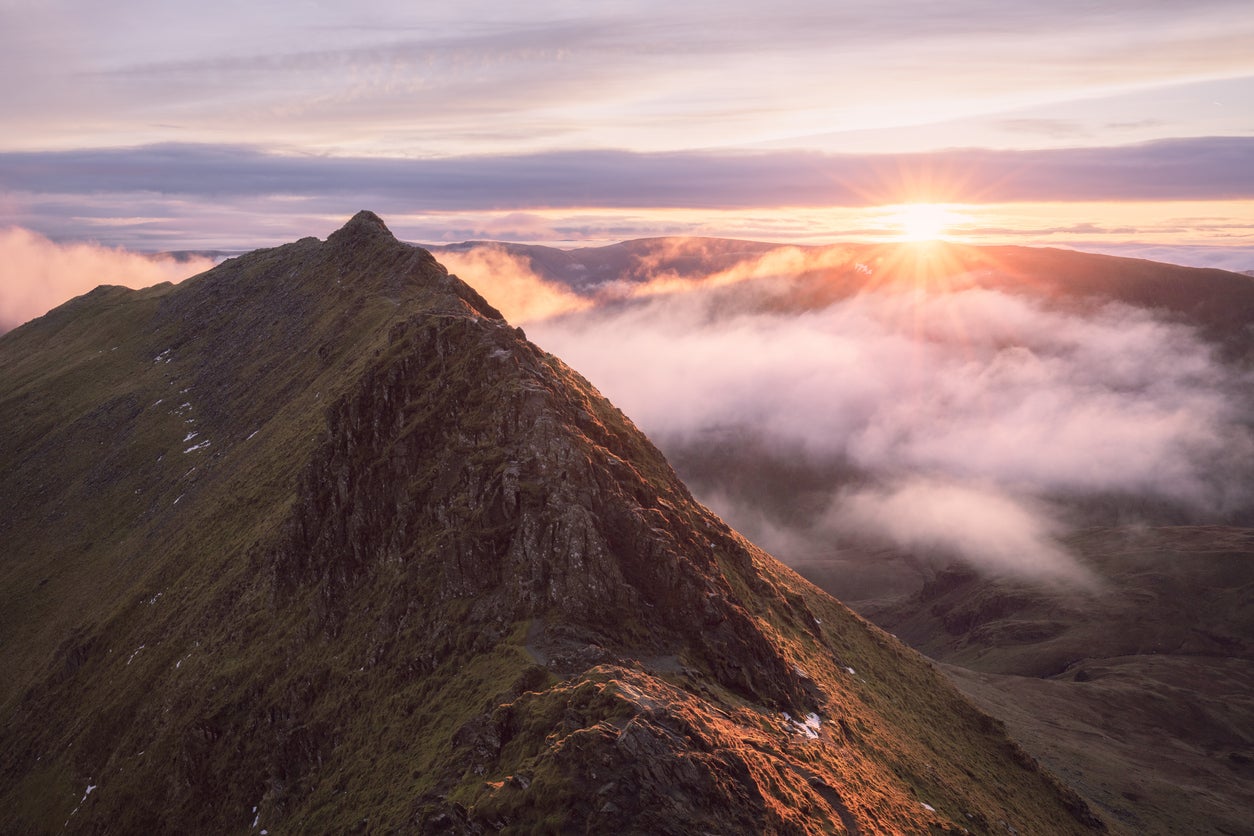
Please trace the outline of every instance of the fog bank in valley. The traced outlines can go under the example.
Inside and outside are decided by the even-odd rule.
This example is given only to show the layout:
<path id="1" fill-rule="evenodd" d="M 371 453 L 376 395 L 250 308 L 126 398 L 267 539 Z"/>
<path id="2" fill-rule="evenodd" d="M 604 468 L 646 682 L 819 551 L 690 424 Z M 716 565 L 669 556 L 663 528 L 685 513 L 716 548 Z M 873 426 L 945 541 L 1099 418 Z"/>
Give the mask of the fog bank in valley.
<path id="1" fill-rule="evenodd" d="M 702 500 L 783 559 L 806 560 L 854 543 L 926 556 L 957 557 L 984 569 L 1045 579 L 1084 580 L 1086 575 L 1062 543 L 1078 506 L 1131 495 L 1204 516 L 1226 515 L 1248 503 L 1247 476 L 1254 451 L 1246 420 L 1244 376 L 1214 359 L 1210 346 L 1185 325 L 1160 320 L 1147 311 L 1113 303 L 1062 306 L 1044 298 L 958 281 L 942 285 L 879 281 L 818 308 L 800 309 L 788 302 L 795 289 L 789 277 L 753 264 L 709 283 L 665 277 L 591 308 L 528 322 L 528 336 L 583 373 L 677 461 L 697 462 L 696 475 L 685 473 Z M 730 490 L 719 479 L 751 483 L 754 475 L 737 472 L 740 439 L 759 448 L 776 466 L 818 476 L 795 494 L 805 502 L 773 509 L 770 491 Z"/>

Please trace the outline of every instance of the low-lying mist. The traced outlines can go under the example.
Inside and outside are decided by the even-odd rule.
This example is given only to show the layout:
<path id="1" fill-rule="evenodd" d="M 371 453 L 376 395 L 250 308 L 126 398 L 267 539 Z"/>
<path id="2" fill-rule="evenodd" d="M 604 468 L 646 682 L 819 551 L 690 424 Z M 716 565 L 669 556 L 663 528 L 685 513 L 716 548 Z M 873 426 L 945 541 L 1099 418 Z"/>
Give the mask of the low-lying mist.
<path id="1" fill-rule="evenodd" d="M 1250 465 L 1254 458 L 1242 373 L 1217 361 L 1211 347 L 1192 328 L 1113 301 L 1076 304 L 962 280 L 914 284 L 900 276 L 874 281 L 812 307 L 797 301 L 798 283 L 774 269 L 788 257 L 777 253 L 773 265 L 755 262 L 706 282 L 665 276 L 589 308 L 527 322 L 528 336 L 582 372 L 663 448 L 701 499 L 749 536 L 788 562 L 810 564 L 851 550 L 902 552 L 914 558 L 958 558 L 985 570 L 1054 581 L 1085 581 L 1088 575 L 1064 546 L 1072 527 L 1150 507 L 1192 519 L 1221 519 L 1248 505 Z M 492 282 L 467 271 L 463 275 L 494 300 Z M 518 269 L 515 288 L 542 280 Z"/>
<path id="2" fill-rule="evenodd" d="M 468 278 L 478 291 L 511 322 L 524 323 L 563 313 L 582 310 L 591 307 L 591 301 L 558 284 L 546 281 L 537 275 L 519 259 L 493 247 L 483 247 L 464 252 L 447 251 L 439 253 L 439 261 L 451 273 Z"/>
<path id="3" fill-rule="evenodd" d="M 211 268 L 212 259 L 197 257 L 181 261 L 167 256 L 152 256 L 85 243 L 59 244 L 26 229 L 12 227 L 0 230 L 0 333 L 5 332 L 59 305 L 100 285 L 119 285 L 136 289 L 168 281 L 176 282 Z"/>

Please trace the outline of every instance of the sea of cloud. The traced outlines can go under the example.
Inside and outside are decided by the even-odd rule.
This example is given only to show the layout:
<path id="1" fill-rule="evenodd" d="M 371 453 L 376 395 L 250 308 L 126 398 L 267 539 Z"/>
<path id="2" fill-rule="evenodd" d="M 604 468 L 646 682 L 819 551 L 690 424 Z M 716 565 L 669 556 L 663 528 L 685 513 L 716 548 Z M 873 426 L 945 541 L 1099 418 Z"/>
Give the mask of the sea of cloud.
<path id="1" fill-rule="evenodd" d="M 784 251 L 701 281 L 664 276 L 592 307 L 547 306 L 526 324 L 531 338 L 581 371 L 674 458 L 691 459 L 690 451 L 731 430 L 764 445 L 771 455 L 857 476 L 825 483 L 826 495 L 815 512 L 786 519 L 708 480 L 696 486 L 702 498 L 735 525 L 762 539 L 784 559 L 852 539 L 918 555 L 957 558 L 993 572 L 1078 581 L 1087 575 L 1063 544 L 1078 507 L 1110 497 L 1140 497 L 1215 518 L 1249 504 L 1248 468 L 1254 460 L 1244 373 L 1222 363 L 1192 328 L 1122 304 L 1060 305 L 1049 299 L 966 282 L 915 284 L 898 276 L 810 309 L 789 303 L 797 288 L 787 272 L 814 266 L 791 263 L 797 254 Z M 539 297 L 551 300 L 554 289 L 521 265 L 493 264 L 498 277 L 509 273 L 515 294 L 532 285 Z M 493 300 L 492 281 L 470 271 L 466 276 Z"/>

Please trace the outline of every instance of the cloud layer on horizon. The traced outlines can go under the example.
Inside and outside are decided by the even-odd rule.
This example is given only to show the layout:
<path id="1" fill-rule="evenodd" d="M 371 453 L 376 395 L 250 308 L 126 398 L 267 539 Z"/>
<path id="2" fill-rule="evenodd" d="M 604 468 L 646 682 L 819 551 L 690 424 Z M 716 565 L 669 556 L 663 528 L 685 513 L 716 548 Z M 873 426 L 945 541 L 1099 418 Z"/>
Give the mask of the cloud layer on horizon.
<path id="1" fill-rule="evenodd" d="M 397 159 L 274 154 L 249 146 L 172 144 L 132 148 L 0 153 L 0 192 L 33 195 L 142 194 L 210 198 L 282 196 L 291 200 L 351 196 L 384 212 L 515 210 L 562 207 L 733 209 L 788 207 L 868 206 L 910 201 L 979 202 L 1225 200 L 1254 198 L 1254 137 L 1206 137 L 1158 141 L 1131 146 L 1034 150 L 964 149 L 911 154 L 828 154 L 806 151 L 735 152 L 697 151 L 647 154 L 606 150 L 423 159 Z"/>
<path id="2" fill-rule="evenodd" d="M 555 243 L 562 247 L 670 235 L 706 236 L 803 243 L 890 239 L 900 233 L 892 202 L 965 195 L 974 202 L 958 206 L 951 234 L 970 243 L 1054 244 L 1092 250 L 1151 245 L 1178 263 L 1239 269 L 1254 268 L 1254 218 L 1248 210 L 1254 196 L 1254 137 L 1167 141 L 1134 147 L 1022 152 L 965 150 L 928 155 L 829 155 L 806 152 L 640 154 L 608 151 L 418 160 L 276 155 L 252 147 L 171 145 L 139 148 L 0 154 L 0 225 L 23 226 L 58 241 L 89 240 L 146 252 L 177 250 L 242 250 L 275 245 L 311 234 L 326 236 L 362 207 L 377 211 L 404 240 L 437 243 L 484 240 Z M 1065 193 L 1082 202 L 1057 202 Z"/>

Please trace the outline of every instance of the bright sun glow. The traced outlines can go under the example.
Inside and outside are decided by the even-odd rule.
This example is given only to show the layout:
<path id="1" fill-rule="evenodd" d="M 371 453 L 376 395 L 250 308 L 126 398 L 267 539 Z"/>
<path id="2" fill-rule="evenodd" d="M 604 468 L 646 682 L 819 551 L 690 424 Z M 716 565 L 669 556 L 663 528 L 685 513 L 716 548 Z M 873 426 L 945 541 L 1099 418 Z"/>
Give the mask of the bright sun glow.
<path id="1" fill-rule="evenodd" d="M 910 241 L 926 241 L 940 238 L 959 217 L 943 205 L 923 203 L 903 205 L 890 216 L 890 222 L 899 229 L 901 238 Z"/>

